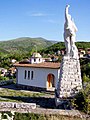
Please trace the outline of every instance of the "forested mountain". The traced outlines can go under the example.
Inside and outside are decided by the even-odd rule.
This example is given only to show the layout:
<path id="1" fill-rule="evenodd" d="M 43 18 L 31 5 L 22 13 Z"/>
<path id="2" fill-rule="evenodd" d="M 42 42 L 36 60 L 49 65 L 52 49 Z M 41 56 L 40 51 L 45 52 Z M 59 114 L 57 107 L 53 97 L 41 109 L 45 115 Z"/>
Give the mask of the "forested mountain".
<path id="1" fill-rule="evenodd" d="M 21 38 L 14 39 L 12 40 L 4 41 L 0 41 L 0 53 L 5 53 L 3 54 L 8 53 L 16 53 L 21 54 L 19 53 L 24 53 L 24 54 L 32 51 L 32 52 L 36 50 L 40 51 L 42 53 L 47 53 L 45 54 L 49 53 L 53 53 L 57 52 L 57 51 L 62 49 L 65 48 L 64 42 L 59 42 L 47 40 L 43 38 L 39 37 L 37 38 L 23 37 Z M 76 42 L 76 44 L 78 48 L 82 48 L 87 49 L 85 48 L 90 48 L 90 42 Z"/>
<path id="2" fill-rule="evenodd" d="M 9 53 L 16 52 L 14 53 L 18 52 L 16 53 L 21 52 L 28 52 L 32 50 L 33 49 L 35 49 L 40 50 L 48 47 L 54 44 L 56 42 L 54 41 L 50 41 L 40 37 L 36 38 L 35 38 L 24 37 L 15 39 L 11 40 L 5 41 L 0 41 L 0 52 L 6 53 L 11 52 Z"/>
<path id="3" fill-rule="evenodd" d="M 65 46 L 64 42 L 59 42 L 57 43 L 56 43 L 42 50 L 41 49 L 41 53 L 46 53 L 44 54 L 51 53 L 49 54 L 53 53 L 57 52 L 57 51 L 65 48 Z M 76 42 L 76 44 L 77 48 L 81 48 L 85 49 L 90 48 L 90 42 Z"/>

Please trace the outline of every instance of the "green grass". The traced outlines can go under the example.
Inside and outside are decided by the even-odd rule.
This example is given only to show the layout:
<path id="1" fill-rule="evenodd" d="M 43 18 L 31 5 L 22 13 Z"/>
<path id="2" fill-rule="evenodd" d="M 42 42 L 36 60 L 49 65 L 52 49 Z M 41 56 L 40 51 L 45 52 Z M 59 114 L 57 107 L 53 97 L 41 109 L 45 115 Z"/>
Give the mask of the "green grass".
<path id="1" fill-rule="evenodd" d="M 38 93 L 34 92 L 27 91 L 13 90 L 5 88 L 4 88 L 0 90 L 0 101 L 6 101 L 13 102 L 11 101 L 15 102 L 13 101 L 19 102 L 23 102 L 31 97 L 40 97 L 45 95 L 45 93 L 41 93 L 37 92 Z"/>

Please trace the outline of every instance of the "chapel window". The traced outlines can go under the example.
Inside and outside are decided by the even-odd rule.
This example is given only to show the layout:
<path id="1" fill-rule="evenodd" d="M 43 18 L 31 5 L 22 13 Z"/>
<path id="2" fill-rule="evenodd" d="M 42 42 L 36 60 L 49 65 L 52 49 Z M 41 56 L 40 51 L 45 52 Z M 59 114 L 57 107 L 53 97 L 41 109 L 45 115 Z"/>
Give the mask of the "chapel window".
<path id="1" fill-rule="evenodd" d="M 36 62 L 36 59 L 34 57 L 34 62 Z"/>
<path id="2" fill-rule="evenodd" d="M 27 71 L 25 69 L 24 79 L 26 79 L 27 75 Z"/>
<path id="3" fill-rule="evenodd" d="M 31 71 L 31 80 L 33 80 L 33 71 Z"/>
<path id="4" fill-rule="evenodd" d="M 28 79 L 30 79 L 30 71 L 28 71 Z"/>

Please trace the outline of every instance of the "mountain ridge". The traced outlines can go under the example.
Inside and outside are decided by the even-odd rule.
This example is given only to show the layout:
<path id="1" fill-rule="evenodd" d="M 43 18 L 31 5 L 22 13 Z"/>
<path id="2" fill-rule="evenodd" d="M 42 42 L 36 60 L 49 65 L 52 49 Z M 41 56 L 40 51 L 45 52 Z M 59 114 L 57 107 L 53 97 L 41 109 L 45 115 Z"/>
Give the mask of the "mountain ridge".
<path id="1" fill-rule="evenodd" d="M 18 51 L 26 52 L 31 51 L 33 48 L 34 50 L 36 46 L 38 50 L 46 48 L 54 44 L 55 42 L 56 44 L 56 41 L 52 41 L 45 39 L 41 37 L 34 38 L 28 37 L 19 37 L 21 38 L 17 38 L 9 40 L 4 41 L 0 41 L 0 47 L 2 50 L 3 51 L 4 50 L 11 53 L 14 52 L 20 52 Z"/>

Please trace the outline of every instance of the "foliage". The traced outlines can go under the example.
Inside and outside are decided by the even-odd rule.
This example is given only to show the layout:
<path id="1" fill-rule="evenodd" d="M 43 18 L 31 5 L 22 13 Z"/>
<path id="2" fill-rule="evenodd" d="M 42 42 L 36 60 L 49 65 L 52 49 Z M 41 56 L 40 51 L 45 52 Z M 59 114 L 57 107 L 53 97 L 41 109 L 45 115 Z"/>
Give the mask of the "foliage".
<path id="1" fill-rule="evenodd" d="M 83 82 L 83 87 L 84 87 L 81 92 L 78 93 L 74 99 L 74 103 L 73 101 L 75 107 L 79 109 L 79 110 L 83 110 L 85 112 L 90 114 L 90 59 L 80 59 L 81 69 L 82 78 Z"/>
<path id="2" fill-rule="evenodd" d="M 30 112 L 26 113 L 22 113 L 22 111 L 21 111 L 18 113 L 13 111 L 9 111 L 8 113 L 8 111 L 4 111 L 0 112 L 0 120 L 2 119 L 3 120 L 7 120 L 5 119 L 12 120 L 81 120 L 83 119 L 78 116 L 65 115 L 55 114 L 57 113 L 53 114 L 49 114 L 51 113 L 46 114 L 44 111 L 43 114 L 39 112 L 41 112 L 42 111 L 38 110 L 39 113 L 31 113 L 32 112 L 28 113 Z M 85 120 L 84 118 L 83 120 Z"/>
<path id="3" fill-rule="evenodd" d="M 45 39 L 41 38 L 34 38 L 24 37 L 22 38 L 18 38 L 13 40 L 3 41 L 0 42 L 0 67 L 7 68 L 7 69 L 12 66 L 11 61 L 12 59 L 16 59 L 17 61 L 21 61 L 22 59 L 29 58 L 32 54 L 32 53 L 37 51 L 38 50 L 42 50 L 40 49 L 45 48 L 49 46 L 50 46 L 56 42 L 52 41 L 49 41 Z"/>
<path id="4" fill-rule="evenodd" d="M 36 38 L 22 37 L 23 38 L 12 39 L 14 40 L 2 41 L 0 43 L 0 50 L 3 54 L 4 52 L 3 51 L 7 52 L 8 54 L 8 52 L 11 53 L 20 53 L 18 54 L 22 53 L 20 54 L 25 53 L 26 53 L 32 50 L 33 48 L 35 52 L 36 50 L 36 46 L 38 50 L 43 49 L 41 48 L 45 48 L 49 46 L 50 46 L 55 43 L 54 41 L 50 41 L 42 38 Z"/>
<path id="5" fill-rule="evenodd" d="M 46 54 L 52 54 L 56 52 L 61 49 L 65 48 L 64 43 L 65 42 L 59 42 L 51 46 L 41 50 L 40 52 Z"/>
<path id="6" fill-rule="evenodd" d="M 0 81 L 4 80 L 2 81 L 7 80 L 8 80 L 8 77 L 0 76 Z"/>
<path id="7" fill-rule="evenodd" d="M 90 82 L 90 59 L 80 59 L 81 69 L 81 71 L 83 83 L 86 82 Z"/>
<path id="8" fill-rule="evenodd" d="M 86 83 L 88 84 L 85 84 L 84 89 L 77 94 L 73 100 L 73 102 L 72 102 L 75 108 L 76 107 L 78 109 L 83 111 L 89 114 L 90 114 L 90 83 Z"/>
<path id="9" fill-rule="evenodd" d="M 49 54 L 47 53 L 52 54 L 56 52 L 57 52 L 57 51 L 65 48 L 64 42 L 59 42 L 55 44 L 46 48 L 41 50 L 41 53 L 44 53 Z M 76 42 L 76 46 L 79 48 L 82 48 L 86 50 L 88 48 L 90 48 L 90 42 Z"/>
<path id="10" fill-rule="evenodd" d="M 11 53 L 15 54 L 16 53 L 20 54 L 24 53 L 26 54 L 30 53 L 30 54 L 34 51 L 35 53 L 36 49 L 42 53 L 51 54 L 57 52 L 57 51 L 62 49 L 65 48 L 64 42 L 62 42 L 50 41 L 43 38 L 37 37 L 39 38 L 33 38 L 25 37 L 21 37 L 23 38 L 12 39 L 14 40 L 2 41 L 0 43 L 0 53 L 5 54 Z M 90 48 L 90 42 L 76 42 L 77 47 L 80 48 L 87 49 L 85 48 Z"/>
<path id="11" fill-rule="evenodd" d="M 58 61 L 56 61 L 61 63 L 62 59 L 62 56 L 58 56 Z"/>
<path id="12" fill-rule="evenodd" d="M 47 114 L 49 115 L 45 114 L 41 114 L 29 113 L 16 113 L 15 116 L 14 120 L 21 120 L 22 117 L 22 120 L 81 120 L 81 118 L 69 116 L 64 116 L 57 114 L 53 115 L 55 114 Z"/>
<path id="13" fill-rule="evenodd" d="M 21 120 L 21 117 L 23 119 L 22 120 L 45 120 L 43 115 L 33 114 L 34 113 L 29 114 L 28 112 L 28 114 L 26 113 L 22 114 L 18 113 L 16 113 L 15 118 L 15 120 Z M 20 116 L 24 116 L 22 117 Z"/>
<path id="14" fill-rule="evenodd" d="M 21 54 L 17 53 L 14 53 L 10 54 L 0 55 L 0 67 L 8 69 L 9 68 L 13 66 L 12 62 L 10 61 L 13 59 L 17 60 L 18 61 L 22 60 L 22 59 L 26 58 L 27 54 L 23 53 Z"/>
<path id="15" fill-rule="evenodd" d="M 79 48 L 81 48 L 85 49 L 90 48 L 90 42 L 76 42 L 76 46 Z"/>
<path id="16" fill-rule="evenodd" d="M 90 80 L 89 76 L 87 76 L 84 72 L 83 75 L 83 79 L 82 77 L 83 82 L 89 82 Z"/>

